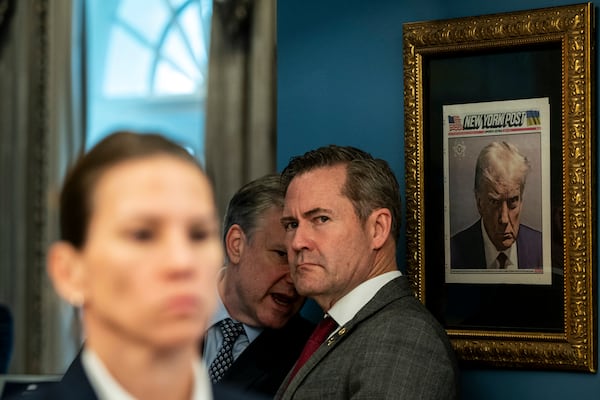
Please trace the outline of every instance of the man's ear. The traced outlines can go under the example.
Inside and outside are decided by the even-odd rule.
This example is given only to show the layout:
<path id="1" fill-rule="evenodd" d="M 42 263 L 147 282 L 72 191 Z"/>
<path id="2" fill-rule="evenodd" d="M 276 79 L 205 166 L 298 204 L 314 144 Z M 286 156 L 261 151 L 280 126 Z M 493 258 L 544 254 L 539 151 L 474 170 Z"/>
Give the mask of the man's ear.
<path id="1" fill-rule="evenodd" d="M 392 223 L 392 216 L 390 210 L 386 208 L 381 208 L 373 211 L 369 218 L 369 226 L 371 226 L 372 242 L 373 249 L 378 250 L 382 247 L 389 237 L 390 235 Z"/>
<path id="2" fill-rule="evenodd" d="M 56 291 L 64 300 L 77 307 L 82 306 L 85 300 L 84 273 L 84 268 L 80 259 L 79 252 L 70 243 L 62 241 L 53 244 L 49 250 L 47 258 L 47 271 L 50 278 Z"/>
<path id="3" fill-rule="evenodd" d="M 229 229 L 225 237 L 225 244 L 228 260 L 233 264 L 237 264 L 240 262 L 241 256 L 244 250 L 245 242 L 246 238 L 244 233 L 241 227 L 237 224 L 233 224 Z"/>

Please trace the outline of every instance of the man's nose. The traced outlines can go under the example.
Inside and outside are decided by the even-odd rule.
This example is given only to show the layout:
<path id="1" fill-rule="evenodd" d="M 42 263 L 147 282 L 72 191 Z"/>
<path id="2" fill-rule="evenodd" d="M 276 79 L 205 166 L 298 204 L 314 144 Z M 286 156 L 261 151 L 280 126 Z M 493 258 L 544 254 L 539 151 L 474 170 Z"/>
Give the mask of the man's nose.
<path id="1" fill-rule="evenodd" d="M 278 274 L 279 277 L 278 280 L 282 280 L 287 283 L 292 283 L 291 276 L 290 262 L 286 262 L 279 265 Z"/>
<path id="2" fill-rule="evenodd" d="M 299 224 L 294 231 L 291 241 L 291 246 L 294 251 L 300 251 L 304 249 L 308 249 L 310 246 L 310 239 L 308 231 L 305 224 Z"/>
<path id="3" fill-rule="evenodd" d="M 508 224 L 510 221 L 509 213 L 509 209 L 506 201 L 502 201 L 500 206 L 499 215 L 499 223 L 504 224 Z"/>

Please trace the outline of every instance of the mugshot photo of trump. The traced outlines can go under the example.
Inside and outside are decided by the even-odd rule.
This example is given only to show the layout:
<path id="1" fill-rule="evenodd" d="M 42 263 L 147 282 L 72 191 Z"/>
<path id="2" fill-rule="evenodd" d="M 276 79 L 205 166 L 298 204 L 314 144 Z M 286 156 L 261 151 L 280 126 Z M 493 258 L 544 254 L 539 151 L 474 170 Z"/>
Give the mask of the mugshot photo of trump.
<path id="1" fill-rule="evenodd" d="M 541 197 L 539 135 L 504 135 L 503 136 L 471 138 L 450 144 L 449 151 L 454 153 L 455 166 L 450 169 L 451 183 L 449 193 L 451 215 L 450 220 L 450 268 L 455 269 L 505 270 L 541 269 L 543 265 Z M 460 157 L 457 150 L 460 146 L 469 148 L 471 157 Z M 476 148 L 482 148 L 477 153 Z"/>

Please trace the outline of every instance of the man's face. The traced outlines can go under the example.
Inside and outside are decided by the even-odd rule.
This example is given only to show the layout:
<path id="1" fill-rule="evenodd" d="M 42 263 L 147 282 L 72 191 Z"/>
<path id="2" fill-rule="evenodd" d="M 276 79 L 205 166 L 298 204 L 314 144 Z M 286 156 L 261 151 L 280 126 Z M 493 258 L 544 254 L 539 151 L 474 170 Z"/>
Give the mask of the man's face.
<path id="1" fill-rule="evenodd" d="M 293 178 L 287 190 L 282 222 L 286 230 L 286 240 L 292 277 L 299 293 L 314 298 L 325 311 L 330 308 L 335 302 L 368 278 L 374 261 L 374 253 L 371 248 L 371 241 L 351 202 L 341 191 L 346 179 L 346 167 L 342 165 L 337 166 L 318 168 L 301 174 Z"/>
<path id="2" fill-rule="evenodd" d="M 514 243 L 517 238 L 520 224 L 520 214 L 522 207 L 522 197 L 519 184 L 511 184 L 495 185 L 488 182 L 484 182 L 476 196 L 478 210 L 482 218 L 484 226 L 489 237 L 498 251 L 506 250 Z"/>
<path id="3" fill-rule="evenodd" d="M 287 323 L 289 319 L 299 311 L 306 299 L 298 294 L 291 279 L 285 243 L 285 232 L 280 222 L 281 214 L 281 208 L 273 207 L 262 215 L 250 241 L 247 235 L 242 236 L 243 245 L 240 255 L 239 263 L 230 267 L 236 269 L 229 277 L 234 280 L 235 297 L 239 303 L 235 307 L 240 309 L 247 320 L 243 322 L 254 326 L 274 328 L 281 328 Z"/>

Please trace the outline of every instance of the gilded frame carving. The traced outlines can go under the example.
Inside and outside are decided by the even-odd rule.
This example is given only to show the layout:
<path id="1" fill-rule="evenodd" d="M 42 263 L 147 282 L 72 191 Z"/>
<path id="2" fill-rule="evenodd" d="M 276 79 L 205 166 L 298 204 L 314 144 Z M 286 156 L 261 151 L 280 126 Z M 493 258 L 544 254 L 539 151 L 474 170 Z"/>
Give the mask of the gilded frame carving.
<path id="1" fill-rule="evenodd" d="M 595 291 L 595 193 L 593 81 L 593 4 L 581 4 L 491 15 L 404 24 L 403 31 L 407 234 L 407 273 L 418 297 L 436 315 L 440 315 L 460 360 L 467 365 L 518 368 L 577 370 L 595 373 L 597 367 Z M 531 70 L 522 74 L 521 78 L 537 81 L 535 90 L 544 92 L 545 79 L 538 79 L 538 50 L 554 61 L 555 76 L 548 80 L 550 98 L 553 103 L 552 113 L 556 119 L 552 126 L 552 181 L 554 186 L 552 204 L 558 211 L 559 240 L 552 242 L 552 264 L 557 263 L 562 268 L 560 281 L 553 283 L 554 291 L 548 295 L 551 301 L 556 295 L 555 309 L 549 310 L 558 322 L 549 326 L 533 323 L 529 325 L 492 324 L 481 326 L 447 326 L 443 320 L 444 304 L 449 292 L 460 293 L 465 286 L 448 284 L 438 279 L 435 270 L 443 267 L 443 253 L 440 249 L 439 209 L 444 207 L 436 189 L 443 178 L 438 167 L 441 118 L 430 118 L 437 112 L 435 96 L 446 102 L 450 90 L 441 95 L 437 86 L 433 88 L 431 64 L 452 62 L 468 62 L 488 57 L 522 55 L 533 62 Z M 480 100 L 475 89 L 466 99 L 458 96 L 464 103 L 482 101 L 512 99 L 503 92 L 505 84 Z M 450 76 L 450 85 L 469 85 L 464 76 Z M 510 295 L 518 285 L 500 288 Z M 493 66 L 494 77 L 505 73 Z M 540 310 L 547 305 L 543 301 Z"/>

